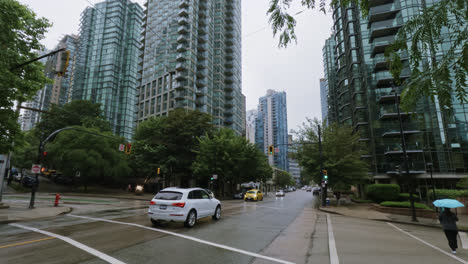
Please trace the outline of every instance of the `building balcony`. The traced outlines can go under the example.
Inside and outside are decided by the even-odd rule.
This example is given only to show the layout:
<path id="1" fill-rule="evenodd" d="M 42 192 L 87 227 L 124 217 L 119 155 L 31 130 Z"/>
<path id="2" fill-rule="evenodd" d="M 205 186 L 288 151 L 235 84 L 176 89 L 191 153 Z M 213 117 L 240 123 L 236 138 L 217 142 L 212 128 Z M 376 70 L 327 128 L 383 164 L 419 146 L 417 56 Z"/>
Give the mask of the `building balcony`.
<path id="1" fill-rule="evenodd" d="M 368 6 L 371 7 L 379 6 L 390 3 L 394 2 L 394 0 L 369 0 Z"/>
<path id="2" fill-rule="evenodd" d="M 400 27 L 404 24 L 403 19 L 399 16 L 395 17 L 397 18 L 376 22 L 372 23 L 370 27 L 369 37 L 370 39 L 371 40 L 375 38 L 380 37 L 391 35 L 395 35 Z"/>
<path id="3" fill-rule="evenodd" d="M 380 113 L 379 119 L 381 120 L 385 120 L 398 119 L 398 115 L 397 110 L 391 111 L 384 111 L 383 109 Z M 401 111 L 400 114 L 402 119 L 405 119 L 409 117 L 411 115 L 416 113 L 414 112 L 407 112 Z"/>
<path id="4" fill-rule="evenodd" d="M 199 44 L 198 46 L 197 44 L 197 49 L 199 53 L 204 53 L 207 49 L 207 45 L 205 44 Z"/>
<path id="5" fill-rule="evenodd" d="M 185 95 L 186 95 L 185 91 L 181 90 L 183 91 L 176 91 L 174 95 L 174 99 L 177 100 L 181 100 L 185 99 Z"/>
<path id="6" fill-rule="evenodd" d="M 181 72 L 177 72 L 175 76 L 175 79 L 178 81 L 182 81 L 186 80 L 187 77 L 186 74 Z"/>
<path id="7" fill-rule="evenodd" d="M 390 91 L 391 88 L 385 90 L 390 90 L 388 91 L 380 92 L 376 92 L 376 98 L 378 103 L 381 104 L 394 104 L 395 102 L 395 94 Z M 398 92 L 397 96 L 400 101 L 400 95 Z M 395 87 L 397 88 L 398 91 L 399 89 L 399 87 Z"/>
<path id="8" fill-rule="evenodd" d="M 180 17 L 178 20 L 178 24 L 180 25 L 184 25 L 188 24 L 188 22 L 186 18 L 184 17 Z"/>
<path id="9" fill-rule="evenodd" d="M 179 6 L 177 7 L 182 8 L 187 8 L 189 5 L 189 1 L 187 0 L 182 0 L 179 4 Z"/>
<path id="10" fill-rule="evenodd" d="M 205 87 L 201 88 L 198 88 L 196 91 L 196 95 L 199 97 L 208 95 L 207 94 L 207 88 Z"/>
<path id="11" fill-rule="evenodd" d="M 188 33 L 188 27 L 184 25 L 183 26 L 179 26 L 177 32 L 179 34 L 184 34 Z"/>
<path id="12" fill-rule="evenodd" d="M 207 82 L 205 78 L 201 79 L 197 79 L 196 84 L 197 87 L 202 88 L 200 87 L 205 87 L 207 84 Z"/>
<path id="13" fill-rule="evenodd" d="M 224 71 L 225 76 L 233 76 L 234 72 L 232 68 L 227 68 L 225 72 Z"/>
<path id="14" fill-rule="evenodd" d="M 234 104 L 234 103 L 231 99 L 230 101 L 226 101 L 225 104 L 225 108 L 228 109 L 232 108 Z"/>
<path id="15" fill-rule="evenodd" d="M 232 23 L 226 23 L 225 28 L 226 31 L 230 31 L 234 29 L 233 28 Z"/>
<path id="16" fill-rule="evenodd" d="M 232 93 L 225 93 L 225 99 L 228 100 L 232 100 L 234 96 L 235 95 L 231 92 Z"/>
<path id="17" fill-rule="evenodd" d="M 202 61 L 202 62 L 197 63 L 197 70 L 199 71 L 205 69 L 206 69 L 206 61 Z"/>
<path id="18" fill-rule="evenodd" d="M 395 2 L 386 4 L 372 7 L 371 8 L 370 6 L 368 20 L 369 18 L 369 23 L 391 19 L 396 17 L 396 16 L 401 9 L 400 3 L 401 2 L 397 1 Z"/>
<path id="19" fill-rule="evenodd" d="M 233 39 L 231 38 L 227 38 L 225 41 L 226 46 L 232 46 L 233 44 Z"/>
<path id="20" fill-rule="evenodd" d="M 178 16 L 181 17 L 188 17 L 188 10 L 185 8 L 181 8 L 178 13 Z"/>
<path id="21" fill-rule="evenodd" d="M 399 155 L 403 154 L 403 152 L 402 145 L 398 143 L 399 144 L 393 144 L 389 146 L 387 146 L 387 148 L 384 153 L 386 155 Z M 423 151 L 419 145 L 415 144 L 406 144 L 406 153 L 408 154 L 412 154 L 423 153 Z"/>
<path id="22" fill-rule="evenodd" d="M 407 173 L 405 168 L 405 164 L 404 162 L 398 163 L 400 162 L 390 162 L 386 163 L 383 163 L 378 169 L 385 172 L 390 175 L 404 175 Z M 422 174 L 426 173 L 426 170 L 424 162 L 410 162 L 409 165 L 409 174 Z"/>
<path id="23" fill-rule="evenodd" d="M 225 33 L 225 37 L 228 38 L 233 38 L 234 37 L 233 32 L 234 31 L 228 31 Z"/>
<path id="24" fill-rule="evenodd" d="M 233 90 L 233 86 L 231 85 L 226 85 L 224 88 L 225 91 L 228 92 L 232 92 Z"/>
<path id="25" fill-rule="evenodd" d="M 391 130 L 387 131 L 382 134 L 382 137 L 386 138 L 401 137 L 401 133 L 399 129 L 394 129 L 396 130 Z M 420 133 L 420 130 L 404 130 L 403 133 L 405 135 L 410 135 Z"/>
<path id="26" fill-rule="evenodd" d="M 374 77 L 376 81 L 376 87 L 389 87 L 394 83 L 394 79 L 392 75 L 389 71 L 382 71 L 374 74 Z M 404 68 L 406 69 L 403 69 L 400 75 L 401 80 L 402 79 L 405 79 L 409 77 L 410 73 L 410 69 L 408 68 Z"/>
<path id="27" fill-rule="evenodd" d="M 176 66 L 176 70 L 181 71 L 185 71 L 186 69 L 186 67 L 184 63 L 177 63 Z"/>
<path id="28" fill-rule="evenodd" d="M 208 36 L 206 35 L 202 35 L 204 36 L 199 36 L 198 38 L 198 42 L 202 44 L 206 43 L 208 40 Z"/>
<path id="29" fill-rule="evenodd" d="M 185 35 L 179 35 L 177 38 L 177 42 L 179 43 L 183 43 L 187 42 L 187 36 Z"/>
<path id="30" fill-rule="evenodd" d="M 225 83 L 228 84 L 232 84 L 234 81 L 234 79 L 231 75 L 230 77 L 226 77 L 225 79 Z"/>
<path id="31" fill-rule="evenodd" d="M 207 98 L 205 97 L 198 97 L 200 98 L 196 98 L 195 103 L 198 106 L 206 105 L 207 103 Z"/>
<path id="32" fill-rule="evenodd" d="M 394 42 L 395 38 L 394 36 L 393 36 L 382 37 L 384 38 L 375 39 L 371 44 L 371 57 L 375 56 L 375 55 L 380 53 L 384 53 L 387 46 Z"/>
<path id="33" fill-rule="evenodd" d="M 172 87 L 177 90 L 182 90 L 186 88 L 187 88 L 186 83 L 186 81 L 179 81 Z"/>
<path id="34" fill-rule="evenodd" d="M 224 113 L 225 117 L 229 117 L 233 116 L 233 109 L 227 109 Z"/>
<path id="35" fill-rule="evenodd" d="M 177 53 L 178 52 L 182 52 L 186 51 L 186 45 L 184 44 L 178 44 L 176 48 Z"/>
<path id="36" fill-rule="evenodd" d="M 233 122 L 233 118 L 231 117 L 226 118 L 224 119 L 224 123 L 227 125 L 231 125 Z"/>
<path id="37" fill-rule="evenodd" d="M 208 72 L 208 70 L 206 69 L 202 69 L 204 70 L 200 70 L 196 72 L 197 77 L 202 78 L 207 76 Z"/>
<path id="38" fill-rule="evenodd" d="M 181 62 L 185 61 L 185 59 L 186 59 L 184 54 L 177 54 L 176 59 L 176 61 Z"/>

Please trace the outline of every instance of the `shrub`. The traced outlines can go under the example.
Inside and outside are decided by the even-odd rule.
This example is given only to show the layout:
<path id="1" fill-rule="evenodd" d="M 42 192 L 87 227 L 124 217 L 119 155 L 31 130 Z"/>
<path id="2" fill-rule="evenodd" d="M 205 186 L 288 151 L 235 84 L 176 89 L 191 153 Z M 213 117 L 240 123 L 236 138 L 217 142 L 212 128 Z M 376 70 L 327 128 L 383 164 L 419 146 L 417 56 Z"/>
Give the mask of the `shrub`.
<path id="1" fill-rule="evenodd" d="M 380 203 L 381 206 L 390 207 L 391 207 L 410 208 L 411 206 L 409 201 L 401 202 L 389 201 L 385 201 Z M 420 209 L 424 209 L 433 210 L 424 204 L 418 203 L 414 203 L 415 208 Z"/>
<path id="2" fill-rule="evenodd" d="M 468 197 L 468 190 L 463 190 L 443 189 L 436 189 L 436 199 L 455 199 L 459 197 Z M 434 191 L 430 190 L 429 195 L 430 198 L 433 198 L 433 192 Z"/>
<path id="3" fill-rule="evenodd" d="M 407 201 L 411 200 L 409 198 L 409 196 L 410 198 L 409 193 L 400 193 L 399 196 L 399 201 Z M 420 201 L 419 195 L 418 197 L 416 194 L 413 194 L 413 199 L 414 197 L 415 201 Z"/>
<path id="4" fill-rule="evenodd" d="M 374 184 L 372 185 L 368 185 L 366 189 L 367 196 L 374 201 L 378 202 L 387 201 L 393 201 L 398 200 L 400 191 L 400 187 L 398 185 L 394 184 Z"/>

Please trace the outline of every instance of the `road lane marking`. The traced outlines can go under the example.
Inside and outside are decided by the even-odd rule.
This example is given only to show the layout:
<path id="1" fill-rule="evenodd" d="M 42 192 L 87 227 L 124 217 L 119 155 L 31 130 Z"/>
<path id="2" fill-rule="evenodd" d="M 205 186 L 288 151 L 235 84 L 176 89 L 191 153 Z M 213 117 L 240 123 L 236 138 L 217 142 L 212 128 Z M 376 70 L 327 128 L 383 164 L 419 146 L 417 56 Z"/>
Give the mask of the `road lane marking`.
<path id="1" fill-rule="evenodd" d="M 331 222 L 331 218 L 329 214 L 327 213 L 328 232 L 329 250 L 330 260 L 330 264 L 339 264 L 339 259 L 337 253 L 336 245 L 334 236 L 333 232 L 333 228 Z"/>
<path id="2" fill-rule="evenodd" d="M 463 250 L 464 249 L 468 249 L 468 238 L 467 233 L 463 232 L 459 232 L 459 234 Z"/>
<path id="3" fill-rule="evenodd" d="M 39 233 L 53 237 L 57 238 L 66 242 L 91 254 L 109 263 L 114 264 L 127 264 L 114 258 L 106 254 L 85 245 L 74 240 L 70 238 L 39 229 L 18 224 L 12 223 L 13 224 L 8 224 L 15 227 L 20 228 Z"/>
<path id="4" fill-rule="evenodd" d="M 0 246 L 0 249 L 5 248 L 16 246 L 27 244 L 38 242 L 46 240 L 54 239 L 57 237 L 49 237 L 45 238 L 31 241 L 28 241 L 20 243 L 12 244 L 8 245 Z"/>
<path id="5" fill-rule="evenodd" d="M 386 223 L 389 225 L 393 227 L 399 231 L 411 237 L 428 246 L 450 257 L 462 263 L 467 264 L 468 264 L 468 262 L 460 258 L 456 257 L 456 256 L 445 251 L 423 240 L 409 233 L 390 223 Z"/>
<path id="6" fill-rule="evenodd" d="M 112 223 L 133 226 L 153 231 L 167 234 L 193 241 L 203 244 L 209 245 L 215 247 L 251 256 L 258 258 L 260 258 L 279 263 L 288 264 L 295 264 L 291 262 L 262 255 L 244 250 L 212 242 L 181 234 L 160 229 L 145 226 L 137 224 L 117 221 L 100 218 L 98 218 L 68 214 L 67 216 L 85 219 L 97 221 L 100 221 Z"/>

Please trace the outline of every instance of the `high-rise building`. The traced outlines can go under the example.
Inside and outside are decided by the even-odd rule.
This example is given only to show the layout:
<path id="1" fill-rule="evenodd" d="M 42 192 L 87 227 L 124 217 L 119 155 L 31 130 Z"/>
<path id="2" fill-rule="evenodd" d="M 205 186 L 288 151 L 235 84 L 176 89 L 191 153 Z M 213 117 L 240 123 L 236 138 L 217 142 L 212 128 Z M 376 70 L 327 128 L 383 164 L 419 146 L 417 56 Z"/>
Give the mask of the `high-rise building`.
<path id="1" fill-rule="evenodd" d="M 405 139 L 410 175 L 419 179 L 419 184 L 425 185 L 431 168 L 437 181 L 436 186 L 453 186 L 456 179 L 468 176 L 468 105 L 455 101 L 452 111 L 443 110 L 436 99 L 422 98 L 410 113 L 402 111 L 398 116 L 397 107 L 403 87 L 397 85 L 389 71 L 384 55 L 385 48 L 394 41 L 397 30 L 422 9 L 426 1 L 412 1 L 394 0 L 378 1 L 369 1 L 369 14 L 365 19 L 355 5 L 335 8 L 333 12 L 334 32 L 331 39 L 325 43 L 324 52 L 325 73 L 329 86 L 328 107 L 330 121 L 350 125 L 358 132 L 367 152 L 362 158 L 368 160 L 374 179 L 384 182 L 395 182 L 406 171 L 401 139 Z M 411 76 L 407 52 L 400 52 L 403 68 L 400 78 L 404 81 Z M 436 56 L 437 60 L 441 59 L 447 50 L 443 42 Z M 450 30 L 443 30 L 442 34 L 446 35 L 446 41 L 450 41 Z M 333 52 L 329 48 L 331 40 L 335 42 Z M 333 66 L 328 65 L 329 61 L 335 61 Z M 400 116 L 403 133 L 400 132 Z M 336 110 L 336 115 L 331 113 Z"/>
<path id="2" fill-rule="evenodd" d="M 323 121 L 327 122 L 328 116 L 328 83 L 326 79 L 325 78 L 321 78 L 320 81 L 320 91 L 321 105 L 321 109 L 322 121 Z"/>
<path id="3" fill-rule="evenodd" d="M 287 171 L 289 170 L 288 161 L 288 138 L 287 115 L 286 92 L 277 92 L 273 90 L 268 90 L 267 95 L 259 98 L 258 113 L 256 120 L 256 124 L 255 141 L 259 149 L 269 156 L 269 164 L 283 170 Z M 275 149 L 273 155 L 269 155 L 268 151 L 269 145 L 273 145 Z"/>
<path id="4" fill-rule="evenodd" d="M 248 110 L 246 116 L 246 138 L 250 143 L 255 144 L 255 138 L 256 124 L 256 120 L 258 113 L 258 111 L 256 110 Z"/>
<path id="5" fill-rule="evenodd" d="M 107 0 L 96 4 L 92 7 L 88 7 L 82 12 L 80 29 L 79 44 L 74 71 L 73 100 L 89 100 L 96 103 L 100 103 L 104 115 L 111 125 L 113 132 L 130 140 L 133 136 L 135 124 L 137 98 L 139 82 L 139 75 L 138 71 L 140 56 L 140 35 L 142 30 L 143 10 L 141 6 L 128 0 Z"/>
<path id="6" fill-rule="evenodd" d="M 323 100 L 326 98 L 326 106 L 324 106 L 324 102 L 322 101 L 322 114 L 325 110 L 326 112 L 327 123 L 337 120 L 337 111 L 335 102 L 337 97 L 335 93 L 336 89 L 334 89 L 335 81 L 335 60 L 336 56 L 335 41 L 333 37 L 331 37 L 325 41 L 325 44 L 322 50 L 323 54 L 324 73 L 324 77 L 326 86 L 326 96 L 321 92 L 321 100 Z M 322 91 L 322 85 L 320 90 Z M 321 117 L 325 120 L 323 116 Z M 326 107 L 326 110 L 323 108 Z"/>
<path id="7" fill-rule="evenodd" d="M 301 176 L 301 169 L 297 161 L 291 157 L 293 153 L 297 152 L 296 151 L 294 147 L 289 147 L 291 148 L 288 148 L 289 155 L 288 156 L 289 170 L 288 170 L 291 175 L 297 184 L 301 183 L 300 182 Z M 292 135 L 288 135 L 288 142 L 289 146 L 292 146 L 294 143 Z"/>
<path id="8" fill-rule="evenodd" d="M 198 110 L 212 115 L 214 124 L 219 127 L 230 127 L 241 136 L 245 129 L 245 106 L 241 89 L 241 0 L 219 0 L 215 1 L 205 0 L 194 1 L 182 0 L 160 0 L 146 2 L 143 36 L 143 55 L 138 112 L 138 120 L 142 121 L 152 116 L 166 116 L 172 108 L 181 108 L 192 110 Z"/>

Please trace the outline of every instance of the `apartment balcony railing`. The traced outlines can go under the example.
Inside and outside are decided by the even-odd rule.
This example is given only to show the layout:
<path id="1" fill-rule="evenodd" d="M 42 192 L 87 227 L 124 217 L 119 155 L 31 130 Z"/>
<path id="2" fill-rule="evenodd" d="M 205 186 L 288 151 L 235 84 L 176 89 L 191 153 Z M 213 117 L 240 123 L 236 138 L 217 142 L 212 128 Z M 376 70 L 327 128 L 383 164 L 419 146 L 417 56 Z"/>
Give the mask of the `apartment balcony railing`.
<path id="1" fill-rule="evenodd" d="M 386 4 L 372 7 L 369 10 L 369 23 L 372 23 L 378 21 L 387 20 L 395 17 L 400 10 L 401 10 L 401 6 L 399 1 L 394 2 Z"/>

